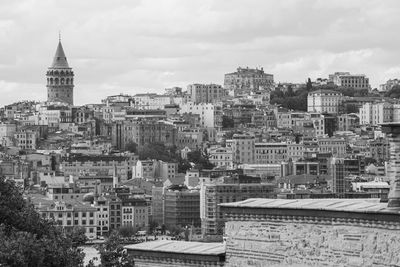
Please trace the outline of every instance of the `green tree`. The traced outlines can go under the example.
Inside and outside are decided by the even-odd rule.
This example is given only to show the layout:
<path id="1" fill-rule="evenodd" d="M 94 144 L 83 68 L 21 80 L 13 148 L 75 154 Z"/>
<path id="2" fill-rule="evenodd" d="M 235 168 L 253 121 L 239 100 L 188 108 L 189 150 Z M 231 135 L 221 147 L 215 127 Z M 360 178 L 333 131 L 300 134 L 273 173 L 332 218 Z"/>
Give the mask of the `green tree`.
<path id="1" fill-rule="evenodd" d="M 34 208 L 23 199 L 20 189 L 15 185 L 14 181 L 0 177 L 0 266 L 83 266 L 83 260 L 84 254 L 80 249 L 73 245 L 72 239 L 67 236 L 56 226 L 51 222 L 41 218 Z"/>
<path id="2" fill-rule="evenodd" d="M 126 251 L 121 243 L 121 236 L 114 230 L 109 236 L 104 243 L 97 246 L 97 248 L 100 254 L 101 267 L 134 267 L 134 262 L 132 257 L 128 255 Z"/>

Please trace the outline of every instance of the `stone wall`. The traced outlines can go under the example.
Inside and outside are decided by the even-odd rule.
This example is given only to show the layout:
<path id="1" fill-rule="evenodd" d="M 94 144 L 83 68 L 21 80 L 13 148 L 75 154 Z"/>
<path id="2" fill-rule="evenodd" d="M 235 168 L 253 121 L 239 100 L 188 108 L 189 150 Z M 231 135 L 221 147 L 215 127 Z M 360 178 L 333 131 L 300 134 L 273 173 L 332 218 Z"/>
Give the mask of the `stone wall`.
<path id="1" fill-rule="evenodd" d="M 365 221 L 331 220 L 324 219 L 306 222 L 300 218 L 296 220 L 277 219 L 273 220 L 252 220 L 246 221 L 234 220 L 226 223 L 226 232 L 227 238 L 226 255 L 227 259 L 226 266 L 236 267 L 243 266 L 372 266 L 400 266 L 400 232 L 398 223 L 390 224 L 369 223 Z"/>

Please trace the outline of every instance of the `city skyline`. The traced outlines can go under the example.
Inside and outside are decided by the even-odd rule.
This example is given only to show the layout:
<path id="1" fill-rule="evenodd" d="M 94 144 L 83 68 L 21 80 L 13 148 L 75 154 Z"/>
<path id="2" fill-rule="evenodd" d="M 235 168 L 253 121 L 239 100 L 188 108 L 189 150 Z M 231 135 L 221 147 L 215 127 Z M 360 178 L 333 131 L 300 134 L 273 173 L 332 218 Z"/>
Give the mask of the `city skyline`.
<path id="1" fill-rule="evenodd" d="M 308 78 L 326 77 L 336 71 L 367 74 L 373 88 L 389 79 L 400 77 L 400 66 L 397 61 L 396 43 L 400 41 L 393 31 L 400 20 L 395 16 L 400 7 L 395 1 L 286 1 L 282 3 L 276 1 L 249 1 L 244 7 L 242 2 L 197 1 L 188 3 L 184 1 L 155 1 L 107 3 L 95 1 L 66 3 L 47 1 L 5 1 L 0 4 L 1 51 L 0 78 L 1 106 L 20 100 L 33 100 L 44 101 L 46 97 L 46 85 L 45 72 L 50 65 L 57 45 L 59 30 L 69 63 L 76 73 L 75 84 L 75 104 L 96 103 L 111 94 L 163 93 L 165 88 L 175 86 L 185 87 L 192 83 L 212 83 L 223 84 L 224 74 L 235 71 L 238 66 L 263 67 L 266 73 L 272 73 L 276 82 L 303 82 Z"/>

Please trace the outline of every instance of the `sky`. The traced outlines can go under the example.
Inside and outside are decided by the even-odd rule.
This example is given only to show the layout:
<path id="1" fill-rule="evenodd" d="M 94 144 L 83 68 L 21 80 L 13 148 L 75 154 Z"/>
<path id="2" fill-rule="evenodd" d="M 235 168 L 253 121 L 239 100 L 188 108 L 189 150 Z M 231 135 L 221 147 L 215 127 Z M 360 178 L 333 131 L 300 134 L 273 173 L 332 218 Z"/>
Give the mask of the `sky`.
<path id="1" fill-rule="evenodd" d="M 46 70 L 51 64 L 57 46 L 60 30 L 63 46 L 70 66 L 75 72 L 74 104 L 98 103 L 108 95 L 146 93 L 164 93 L 164 89 L 175 86 L 186 88 L 190 83 L 212 83 L 223 84 L 224 74 L 235 71 L 237 67 L 263 67 L 265 72 L 273 74 L 275 82 L 303 82 L 309 77 L 313 80 L 337 71 L 348 71 L 355 74 L 367 74 L 373 88 L 391 78 L 400 78 L 400 15 L 400 0 L 273 0 L 139 0 L 70 0 L 66 1 L 46 0 L 0 0 L 0 106 L 23 100 L 46 101 Z"/>

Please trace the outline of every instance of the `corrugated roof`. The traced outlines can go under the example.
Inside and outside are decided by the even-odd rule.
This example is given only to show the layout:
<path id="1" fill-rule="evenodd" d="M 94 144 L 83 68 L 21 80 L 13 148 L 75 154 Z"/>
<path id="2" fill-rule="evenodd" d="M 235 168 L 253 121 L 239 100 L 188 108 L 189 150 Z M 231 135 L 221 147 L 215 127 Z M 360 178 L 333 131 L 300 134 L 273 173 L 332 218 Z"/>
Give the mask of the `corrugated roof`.
<path id="1" fill-rule="evenodd" d="M 237 202 L 220 204 L 220 206 L 227 207 L 243 207 L 254 208 L 277 209 L 292 209 L 315 210 L 338 211 L 362 213 L 375 213 L 396 214 L 400 214 L 400 209 L 396 208 L 388 208 L 386 203 L 381 203 L 379 199 L 296 199 L 292 200 L 284 199 L 268 199 L 255 198 Z"/>
<path id="2" fill-rule="evenodd" d="M 131 250 L 151 251 L 171 253 L 188 254 L 216 255 L 225 253 L 225 244 L 221 243 L 215 243 L 193 242 L 181 241 L 161 240 L 153 241 L 130 245 L 125 246 L 126 249 Z"/>

